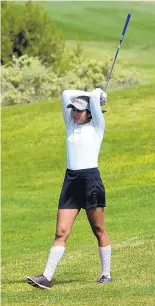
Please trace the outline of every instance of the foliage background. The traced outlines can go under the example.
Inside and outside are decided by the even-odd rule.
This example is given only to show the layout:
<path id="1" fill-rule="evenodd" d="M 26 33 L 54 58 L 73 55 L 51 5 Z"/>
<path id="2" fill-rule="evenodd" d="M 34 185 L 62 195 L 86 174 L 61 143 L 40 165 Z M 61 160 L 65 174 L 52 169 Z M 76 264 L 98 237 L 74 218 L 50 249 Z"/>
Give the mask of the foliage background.
<path id="1" fill-rule="evenodd" d="M 106 81 L 110 67 L 112 59 L 108 54 L 103 52 L 102 59 L 93 58 L 84 53 L 85 48 L 81 42 L 85 38 L 81 35 L 80 42 L 72 43 L 69 41 L 65 41 L 57 19 L 55 19 L 56 25 L 52 20 L 55 15 L 56 10 L 61 6 L 57 3 L 52 1 L 52 10 L 50 10 L 51 3 L 40 3 L 29 1 L 24 3 L 10 2 L 6 1 L 2 3 L 2 53 L 1 57 L 2 67 L 2 105 L 9 105 L 38 102 L 44 100 L 46 101 L 58 97 L 64 88 L 75 88 L 85 90 L 91 90 L 96 87 L 103 87 Z M 123 65 L 117 64 L 117 70 L 113 76 L 109 86 L 113 89 L 124 87 L 129 87 L 146 82 L 143 72 L 138 72 L 134 66 L 129 69 Z M 66 2 L 66 8 L 72 12 L 74 8 L 74 3 L 70 2 Z M 63 28 L 65 33 L 72 31 L 65 28 L 67 23 L 66 19 Z M 93 5 L 92 2 L 88 11 L 91 18 Z M 79 8 L 76 11 L 76 18 L 79 18 Z M 96 9 L 103 9 L 98 2 Z M 83 10 L 83 4 L 79 2 L 78 6 Z M 99 36 L 98 29 L 96 26 L 96 35 Z M 60 10 L 60 18 L 64 12 Z M 66 10 L 63 15 L 66 16 Z M 53 16 L 50 15 L 53 11 Z M 106 36 L 104 40 L 106 43 Z"/>

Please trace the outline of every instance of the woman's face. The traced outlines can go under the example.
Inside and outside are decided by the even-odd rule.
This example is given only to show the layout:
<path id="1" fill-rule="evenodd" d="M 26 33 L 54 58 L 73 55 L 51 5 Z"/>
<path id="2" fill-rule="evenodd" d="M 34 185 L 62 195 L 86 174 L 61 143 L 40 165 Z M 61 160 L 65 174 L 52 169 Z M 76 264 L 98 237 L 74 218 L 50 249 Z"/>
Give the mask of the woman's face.
<path id="1" fill-rule="evenodd" d="M 84 124 L 89 122 L 88 112 L 87 110 L 83 110 L 81 111 L 77 109 L 74 107 L 73 107 L 71 111 L 72 119 L 73 119 L 75 123 L 80 124 Z"/>

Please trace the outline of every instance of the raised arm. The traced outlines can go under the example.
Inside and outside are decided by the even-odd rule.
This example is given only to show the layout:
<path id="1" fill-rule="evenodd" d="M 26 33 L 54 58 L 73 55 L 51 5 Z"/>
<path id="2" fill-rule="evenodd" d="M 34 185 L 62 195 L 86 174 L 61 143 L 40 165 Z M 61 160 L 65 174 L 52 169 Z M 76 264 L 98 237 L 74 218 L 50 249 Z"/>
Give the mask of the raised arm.
<path id="1" fill-rule="evenodd" d="M 66 107 L 71 103 L 71 102 L 70 98 L 80 96 L 82 95 L 89 96 L 92 94 L 89 92 L 78 90 L 64 90 L 62 93 L 62 110 L 64 118 L 65 124 L 67 125 L 69 121 L 70 123 L 71 117 L 71 109 Z"/>
<path id="2" fill-rule="evenodd" d="M 90 109 L 92 117 L 92 122 L 93 120 L 94 125 L 101 133 L 103 135 L 105 127 L 105 121 L 102 113 L 101 106 L 101 90 L 97 88 L 98 89 L 94 89 L 91 93 L 90 100 Z"/>

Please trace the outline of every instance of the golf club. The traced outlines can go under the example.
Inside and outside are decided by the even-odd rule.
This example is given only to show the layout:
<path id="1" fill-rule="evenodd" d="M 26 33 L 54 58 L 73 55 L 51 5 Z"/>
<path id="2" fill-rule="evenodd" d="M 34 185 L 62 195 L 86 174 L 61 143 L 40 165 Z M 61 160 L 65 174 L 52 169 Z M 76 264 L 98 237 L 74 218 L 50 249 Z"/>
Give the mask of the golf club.
<path id="1" fill-rule="evenodd" d="M 131 14 L 128 14 L 126 19 L 125 23 L 120 39 L 115 55 L 110 71 L 108 75 L 106 84 L 104 90 L 106 92 L 111 76 L 116 60 L 121 46 L 122 42 L 123 41 L 126 30 L 131 16 Z"/>
<path id="2" fill-rule="evenodd" d="M 117 57 L 121 46 L 122 42 L 123 41 L 126 30 L 131 17 L 131 14 L 128 14 L 126 18 L 125 24 L 121 35 L 120 39 L 115 55 L 111 68 L 107 77 L 107 81 L 105 86 L 104 88 L 105 93 L 106 91 L 108 86 L 112 73 Z M 102 113 L 107 112 L 106 110 L 102 110 Z"/>

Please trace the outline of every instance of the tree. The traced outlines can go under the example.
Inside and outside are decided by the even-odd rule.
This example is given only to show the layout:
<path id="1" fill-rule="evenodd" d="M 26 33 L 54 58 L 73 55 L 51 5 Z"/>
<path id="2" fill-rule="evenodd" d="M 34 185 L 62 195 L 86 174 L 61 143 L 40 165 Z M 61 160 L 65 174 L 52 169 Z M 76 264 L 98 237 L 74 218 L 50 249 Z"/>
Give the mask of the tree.
<path id="1" fill-rule="evenodd" d="M 29 56 L 38 56 L 44 63 L 46 62 L 52 65 L 55 71 L 59 65 L 59 64 L 64 47 L 64 41 L 62 33 L 57 29 L 55 25 L 48 17 L 47 13 L 44 9 L 40 4 L 36 2 L 29 1 L 24 5 L 20 6 L 14 3 L 6 2 L 2 5 L 2 56 L 1 60 L 2 64 L 4 64 L 11 60 L 13 54 L 19 57 L 25 54 Z"/>
<path id="2" fill-rule="evenodd" d="M 19 32 L 20 27 L 21 19 L 19 16 L 17 19 L 17 12 L 15 4 L 5 1 L 1 3 L 1 47 L 2 45 L 1 54 L 1 63 L 4 64 L 11 60 L 13 53 L 13 49 L 14 41 L 18 32 Z"/>

